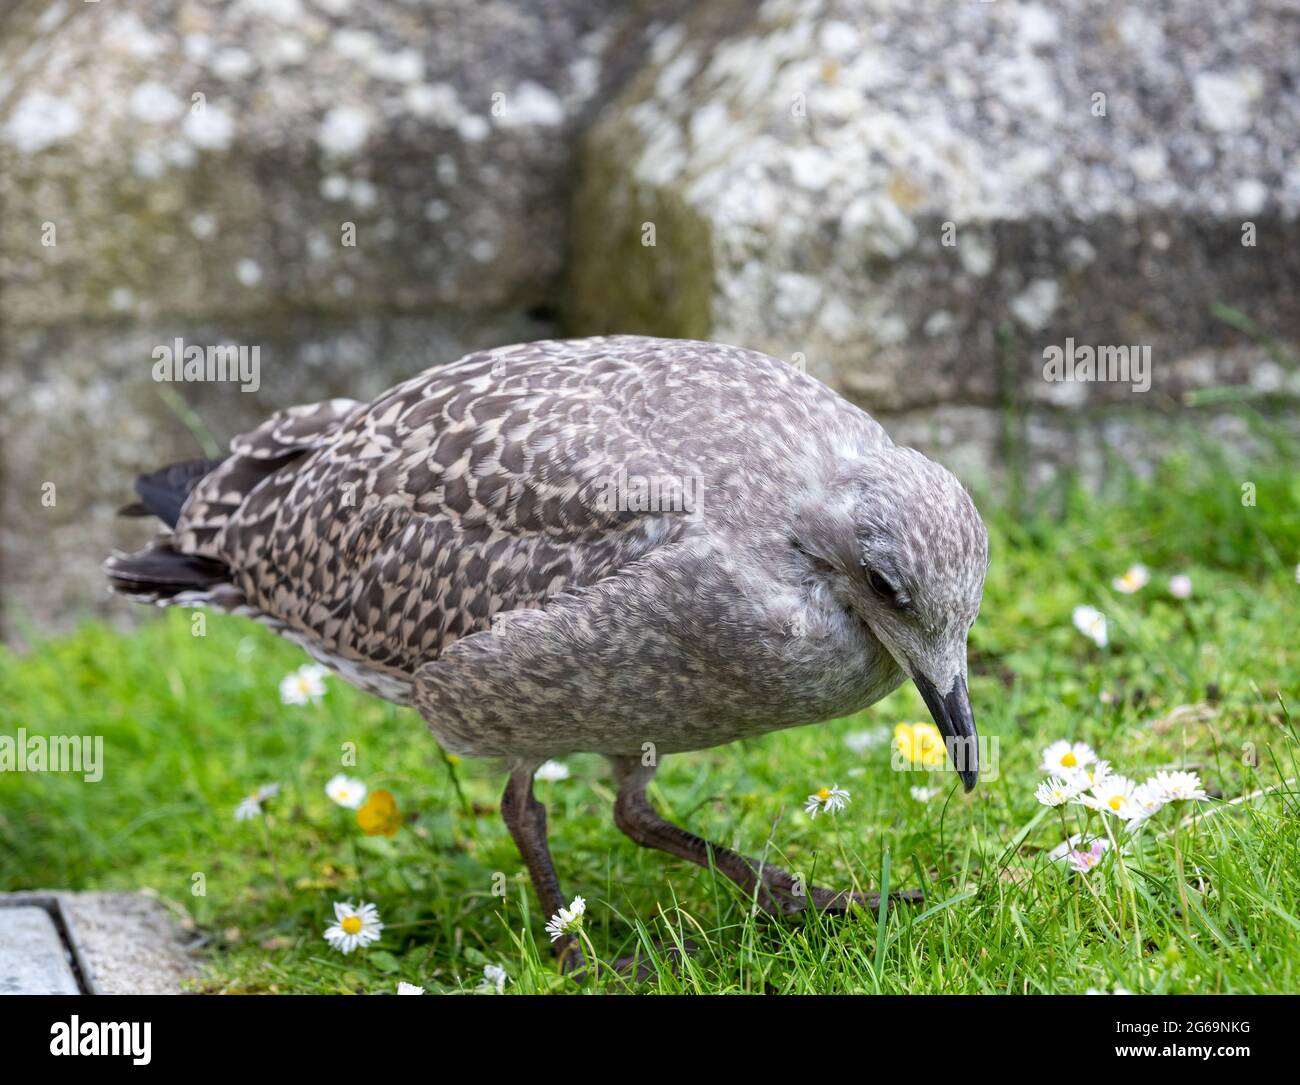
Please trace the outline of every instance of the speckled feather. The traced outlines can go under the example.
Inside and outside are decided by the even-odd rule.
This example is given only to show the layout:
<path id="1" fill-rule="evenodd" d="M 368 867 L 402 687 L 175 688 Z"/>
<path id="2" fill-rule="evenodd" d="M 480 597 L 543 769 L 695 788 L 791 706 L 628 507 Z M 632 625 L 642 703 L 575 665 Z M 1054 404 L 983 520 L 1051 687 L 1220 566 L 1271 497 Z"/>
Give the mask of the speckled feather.
<path id="1" fill-rule="evenodd" d="M 480 352 L 413 377 L 366 405 L 340 399 L 285 411 L 231 443 L 232 454 L 189 493 L 168 547 L 228 567 L 229 582 L 158 600 L 224 607 L 266 623 L 362 688 L 416 707 L 448 750 L 526 763 L 579 750 L 618 754 L 691 749 L 856 711 L 894 689 L 904 677 L 896 662 L 815 570 L 809 552 L 846 546 L 830 525 L 840 514 L 863 518 L 852 479 L 884 464 L 905 466 L 894 493 L 875 510 L 917 563 L 934 560 L 953 570 L 927 597 L 935 621 L 968 626 L 977 607 L 987 552 L 983 526 L 963 490 L 946 471 L 910 450 L 896 449 L 878 423 L 815 380 L 757 352 L 707 343 L 623 336 L 533 343 Z M 682 479 L 698 500 L 688 511 L 609 507 L 608 480 L 622 472 L 628 480 Z M 928 530 L 942 516 L 958 530 Z"/>

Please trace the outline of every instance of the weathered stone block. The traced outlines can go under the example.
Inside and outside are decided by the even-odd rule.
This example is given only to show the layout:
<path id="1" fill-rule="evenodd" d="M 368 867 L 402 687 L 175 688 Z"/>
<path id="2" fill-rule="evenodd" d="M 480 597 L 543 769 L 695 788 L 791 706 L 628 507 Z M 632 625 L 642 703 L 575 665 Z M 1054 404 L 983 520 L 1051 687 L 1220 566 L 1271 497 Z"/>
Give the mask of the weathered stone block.
<path id="1" fill-rule="evenodd" d="M 40 995 L 53 994 L 79 994 L 80 990 L 62 941 L 50 916 L 43 908 L 34 906 L 0 907 L 0 994 Z"/>
<path id="2" fill-rule="evenodd" d="M 1248 381 L 1296 394 L 1300 383 L 1221 318 L 1217 305 L 1239 309 L 1286 347 L 1300 343 L 1300 177 L 1296 147 L 1300 108 L 1289 71 L 1295 13 L 1285 2 L 1188 3 L 1147 8 L 1101 5 L 894 3 L 883 0 L 769 0 L 758 9 L 734 0 L 696 6 L 657 37 L 644 68 L 600 115 L 584 139 L 569 312 L 578 333 L 619 330 L 715 339 L 754 347 L 802 364 L 889 423 L 939 409 L 982 410 L 995 424 L 959 428 L 960 444 L 926 447 L 995 464 L 1005 453 L 997 411 L 1030 412 L 1040 430 L 1059 417 L 1062 440 L 1036 443 L 1051 460 L 1073 462 L 1072 415 L 1106 407 L 1145 417 L 1178 414 L 1196 389 Z M 1150 384 L 1045 380 L 1045 351 L 1069 341 L 1150 352 Z M 1131 452 L 1144 454 L 1136 425 Z"/>

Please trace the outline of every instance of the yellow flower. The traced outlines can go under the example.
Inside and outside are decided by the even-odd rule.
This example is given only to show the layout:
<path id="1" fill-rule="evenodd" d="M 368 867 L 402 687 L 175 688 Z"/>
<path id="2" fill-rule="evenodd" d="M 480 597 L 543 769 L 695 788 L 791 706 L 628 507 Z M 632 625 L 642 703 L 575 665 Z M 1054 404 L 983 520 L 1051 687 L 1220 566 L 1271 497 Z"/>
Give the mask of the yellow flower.
<path id="1" fill-rule="evenodd" d="M 936 727 L 928 722 L 898 723 L 894 730 L 894 747 L 905 762 L 915 769 L 926 768 L 937 768 L 943 766 L 946 756 L 946 749 L 942 736 Z"/>
<path id="2" fill-rule="evenodd" d="M 359 825 L 367 836 L 383 835 L 389 838 L 395 836 L 402 824 L 401 814 L 391 793 L 386 790 L 381 789 L 373 792 L 361 808 L 357 810 L 356 818 Z"/>

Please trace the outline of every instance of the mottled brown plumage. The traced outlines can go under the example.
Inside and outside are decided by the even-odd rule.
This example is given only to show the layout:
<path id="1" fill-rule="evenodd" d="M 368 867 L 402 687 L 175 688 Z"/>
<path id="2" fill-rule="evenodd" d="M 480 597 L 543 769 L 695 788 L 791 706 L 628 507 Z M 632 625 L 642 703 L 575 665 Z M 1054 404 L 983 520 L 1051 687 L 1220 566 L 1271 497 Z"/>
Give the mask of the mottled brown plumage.
<path id="1" fill-rule="evenodd" d="M 182 470 L 173 480 L 183 501 L 169 539 L 145 554 L 108 561 L 113 586 L 140 599 L 220 607 L 267 623 L 360 687 L 417 708 L 446 747 L 458 753 L 504 757 L 513 771 L 505 812 L 547 904 L 545 845 L 527 783 L 541 760 L 579 750 L 607 754 L 626 786 L 619 824 L 659 847 L 667 837 L 638 820 L 649 806 L 635 798 L 658 756 L 854 712 L 914 677 L 945 732 L 960 740 L 974 735 L 965 690 L 965 637 L 978 608 L 987 556 L 986 534 L 969 497 L 948 472 L 912 450 L 896 447 L 876 422 L 816 381 L 757 352 L 713 344 L 634 337 L 532 343 L 482 352 L 420 374 L 367 404 L 342 399 L 283 411 L 231 444 L 231 456 L 206 473 Z M 790 894 L 737 856 L 731 876 L 781 900 Z M 206 573 L 188 587 L 159 573 L 183 562 Z M 145 505 L 166 518 L 173 501 L 156 487 L 140 489 Z M 688 857 L 708 861 L 703 841 Z M 974 758 L 960 767 L 973 785 Z"/>

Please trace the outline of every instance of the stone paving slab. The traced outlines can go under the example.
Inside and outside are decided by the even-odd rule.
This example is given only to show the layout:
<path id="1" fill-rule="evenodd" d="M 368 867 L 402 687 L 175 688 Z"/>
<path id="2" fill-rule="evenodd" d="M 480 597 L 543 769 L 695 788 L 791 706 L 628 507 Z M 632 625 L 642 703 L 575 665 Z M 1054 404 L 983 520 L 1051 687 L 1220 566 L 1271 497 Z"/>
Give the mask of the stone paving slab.
<path id="1" fill-rule="evenodd" d="M 11 993 L 180 994 L 183 982 L 197 972 L 197 962 L 185 945 L 186 936 L 177 926 L 165 905 L 158 898 L 139 893 L 35 891 L 0 895 L 0 992 Z M 53 989 L 56 957 L 67 973 L 57 980 L 64 985 Z"/>
<path id="2" fill-rule="evenodd" d="M 80 994 L 81 990 L 72 966 L 71 958 L 49 912 L 38 906 L 0 907 L 0 994 Z"/>

